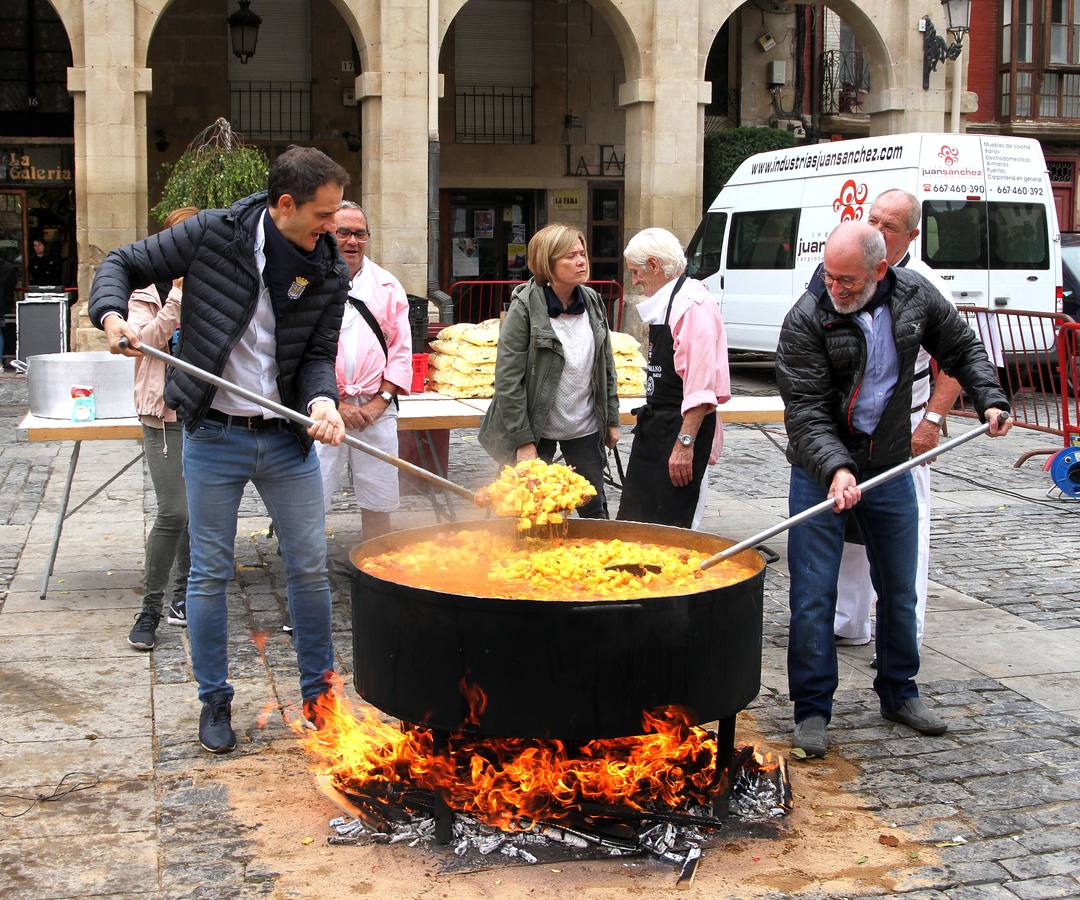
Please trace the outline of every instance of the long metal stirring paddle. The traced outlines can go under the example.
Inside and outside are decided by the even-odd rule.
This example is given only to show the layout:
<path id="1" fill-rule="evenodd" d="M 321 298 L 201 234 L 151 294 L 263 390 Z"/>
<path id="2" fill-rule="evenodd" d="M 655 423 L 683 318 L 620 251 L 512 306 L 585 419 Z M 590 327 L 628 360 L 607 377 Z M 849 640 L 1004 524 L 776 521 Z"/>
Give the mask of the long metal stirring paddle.
<path id="1" fill-rule="evenodd" d="M 315 424 L 315 420 L 292 409 L 253 392 L 189 363 L 157 349 L 143 344 L 137 350 L 145 355 L 150 356 L 202 380 L 240 396 L 296 423 L 308 426 Z M 346 444 L 452 493 L 473 501 L 476 496 L 473 491 L 437 475 L 347 434 L 343 440 Z M 126 338 L 121 338 L 120 345 L 123 350 L 131 346 Z"/>
<path id="2" fill-rule="evenodd" d="M 728 558 L 746 549 L 751 548 L 777 534 L 793 527 L 833 507 L 833 499 L 827 499 L 779 523 L 704 560 L 700 565 L 701 570 L 707 569 Z M 991 423 L 987 422 L 964 434 L 951 439 L 930 450 L 910 459 L 859 484 L 859 488 L 864 492 L 891 480 L 916 466 L 929 461 L 989 431 Z"/>

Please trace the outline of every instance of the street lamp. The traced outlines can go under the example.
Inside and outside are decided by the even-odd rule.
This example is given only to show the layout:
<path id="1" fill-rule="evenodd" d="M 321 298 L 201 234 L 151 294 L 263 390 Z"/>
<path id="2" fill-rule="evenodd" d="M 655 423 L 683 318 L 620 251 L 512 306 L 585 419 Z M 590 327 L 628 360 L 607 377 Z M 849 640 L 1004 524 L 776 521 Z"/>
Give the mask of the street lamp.
<path id="1" fill-rule="evenodd" d="M 256 47 L 259 27 L 262 21 L 261 17 L 249 9 L 250 0 L 239 0 L 239 8 L 228 17 L 231 44 L 234 55 L 244 64 L 254 55 Z"/>
<path id="2" fill-rule="evenodd" d="M 941 0 L 946 20 L 946 30 L 954 39 L 951 45 L 947 44 L 945 39 L 937 32 L 928 14 L 923 17 L 920 24 L 924 35 L 923 86 L 928 91 L 930 73 L 936 70 L 938 63 L 947 60 L 957 60 L 963 49 L 963 39 L 970 29 L 970 20 L 971 0 Z"/>

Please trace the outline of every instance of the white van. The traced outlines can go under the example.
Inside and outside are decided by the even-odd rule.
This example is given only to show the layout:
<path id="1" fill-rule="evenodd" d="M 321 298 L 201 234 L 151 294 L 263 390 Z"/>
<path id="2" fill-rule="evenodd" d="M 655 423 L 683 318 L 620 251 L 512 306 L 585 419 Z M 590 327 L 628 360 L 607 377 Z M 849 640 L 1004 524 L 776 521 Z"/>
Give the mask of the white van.
<path id="1" fill-rule="evenodd" d="M 798 147 L 755 155 L 743 162 L 709 208 L 687 250 L 689 276 L 702 280 L 721 303 L 730 349 L 775 353 L 782 321 L 822 260 L 825 239 L 841 221 L 865 219 L 876 196 L 889 188 L 903 188 L 922 202 L 921 234 L 911 248 L 951 286 L 954 303 L 993 309 L 1061 312 L 1062 287 L 1059 229 L 1046 165 L 1039 142 L 1031 139 L 967 134 L 903 134 Z M 1042 340 L 1052 347 L 1052 334 Z"/>

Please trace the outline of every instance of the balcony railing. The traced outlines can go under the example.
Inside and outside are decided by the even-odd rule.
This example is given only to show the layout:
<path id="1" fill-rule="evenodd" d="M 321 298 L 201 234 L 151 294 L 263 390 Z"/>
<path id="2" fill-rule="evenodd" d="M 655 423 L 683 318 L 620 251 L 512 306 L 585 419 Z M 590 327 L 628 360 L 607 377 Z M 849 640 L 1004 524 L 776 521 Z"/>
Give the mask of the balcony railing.
<path id="1" fill-rule="evenodd" d="M 862 51 L 833 49 L 822 52 L 821 69 L 822 76 L 820 102 L 820 114 L 825 115 L 852 114 L 862 114 L 864 100 L 870 88 L 869 67 L 866 62 Z"/>
<path id="2" fill-rule="evenodd" d="M 457 143 L 509 144 L 531 144 L 533 140 L 533 112 L 531 87 L 458 85 L 456 89 L 456 118 L 455 139 Z"/>
<path id="3" fill-rule="evenodd" d="M 230 81 L 231 122 L 234 129 L 253 139 L 268 140 L 311 140 L 311 82 L 282 81 Z"/>

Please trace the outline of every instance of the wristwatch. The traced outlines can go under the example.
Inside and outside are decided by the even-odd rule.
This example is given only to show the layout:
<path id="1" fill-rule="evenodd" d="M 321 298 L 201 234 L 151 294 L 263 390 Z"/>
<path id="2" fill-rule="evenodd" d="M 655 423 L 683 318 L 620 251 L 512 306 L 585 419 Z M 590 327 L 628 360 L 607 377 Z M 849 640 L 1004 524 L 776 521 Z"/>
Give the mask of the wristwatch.
<path id="1" fill-rule="evenodd" d="M 680 433 L 677 438 L 678 442 L 685 447 L 690 447 L 694 445 L 696 436 L 684 433 Z"/>
<path id="2" fill-rule="evenodd" d="M 943 417 L 938 413 L 931 411 L 926 411 L 923 417 L 923 420 L 928 422 L 940 430 L 943 423 Z"/>
<path id="3" fill-rule="evenodd" d="M 387 404 L 392 404 L 394 400 L 394 395 L 388 391 L 383 390 L 378 392 L 377 396 L 381 397 Z"/>

